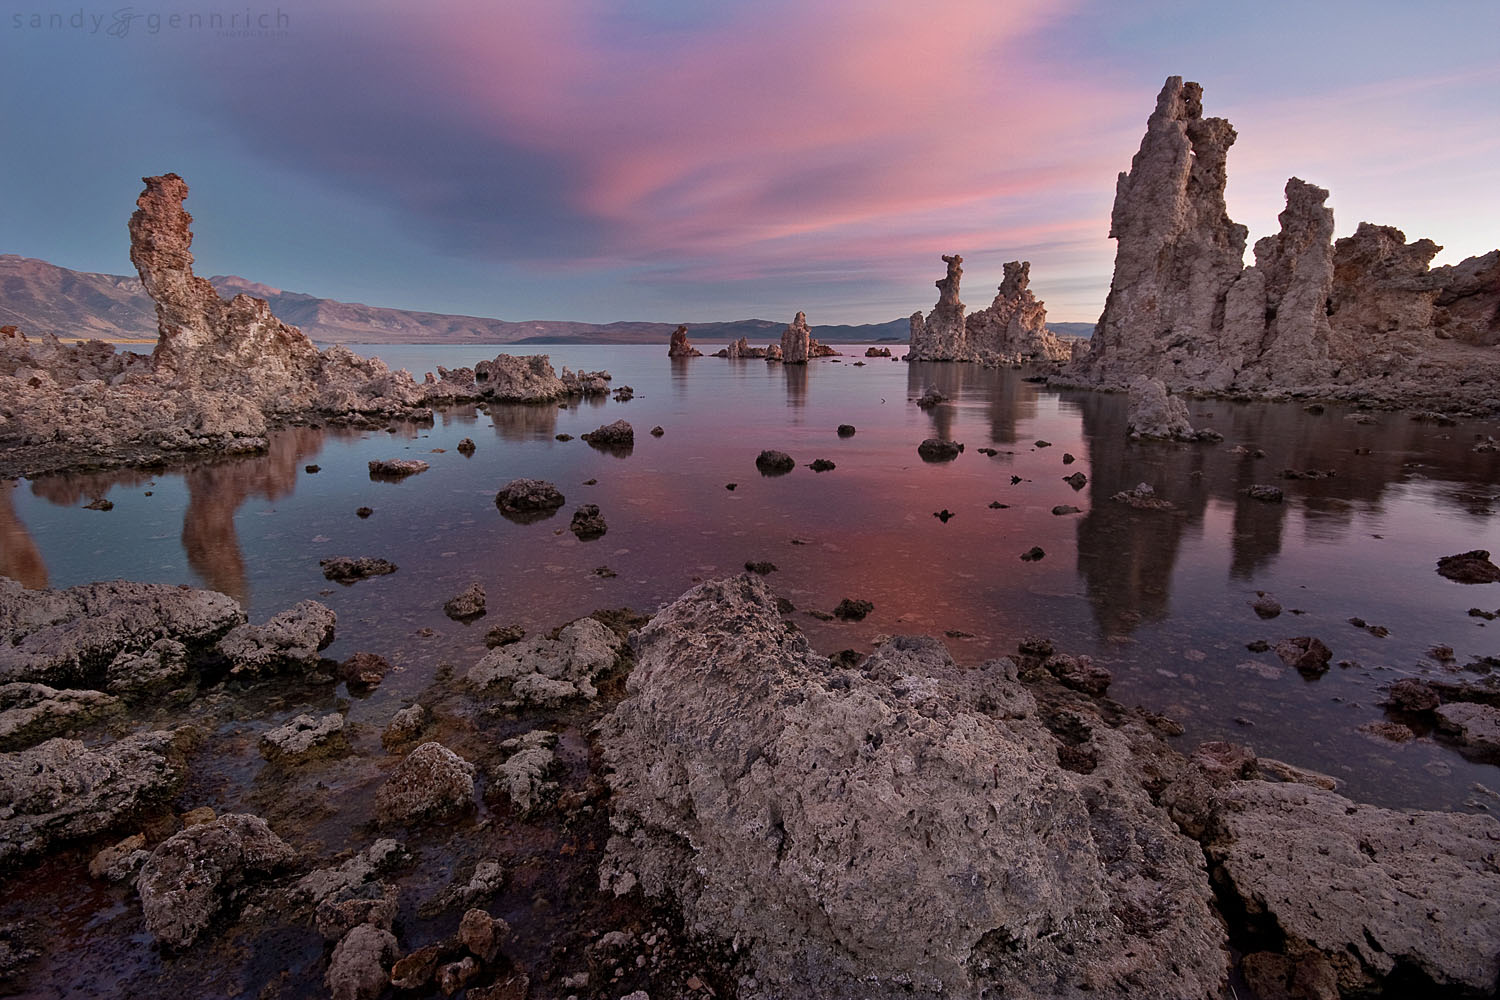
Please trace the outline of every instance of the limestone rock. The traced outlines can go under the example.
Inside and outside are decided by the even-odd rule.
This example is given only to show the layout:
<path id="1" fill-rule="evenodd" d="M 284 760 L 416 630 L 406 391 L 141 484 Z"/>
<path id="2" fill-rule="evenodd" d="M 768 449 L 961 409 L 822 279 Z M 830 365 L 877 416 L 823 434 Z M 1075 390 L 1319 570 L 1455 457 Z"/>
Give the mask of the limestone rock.
<path id="1" fill-rule="evenodd" d="M 795 461 L 787 453 L 776 450 L 768 449 L 760 452 L 756 459 L 757 469 L 765 476 L 772 476 L 781 475 L 792 471 L 795 467 Z"/>
<path id="2" fill-rule="evenodd" d="M 495 689 L 524 704 L 551 706 L 576 698 L 591 700 L 599 694 L 593 682 L 614 666 L 624 640 L 594 618 L 582 618 L 561 629 L 556 639 L 539 636 L 491 650 L 466 675 L 470 683 L 481 690 Z"/>
<path id="3" fill-rule="evenodd" d="M 425 821 L 445 821 L 455 818 L 473 808 L 474 786 L 474 765 L 438 743 L 428 741 L 411 752 L 377 791 L 375 802 L 377 817 L 381 824 L 412 824 Z"/>
<path id="4" fill-rule="evenodd" d="M 325 578 L 346 585 L 375 576 L 388 575 L 397 571 L 398 567 L 387 560 L 373 557 L 358 557 L 337 556 L 320 560 L 319 565 Z"/>
<path id="5" fill-rule="evenodd" d="M 310 902 L 316 904 L 346 896 L 376 882 L 381 874 L 395 867 L 409 856 L 399 843 L 393 839 L 385 838 L 376 841 L 368 847 L 338 865 L 312 871 L 298 880 L 288 891 L 293 900 Z"/>
<path id="6" fill-rule="evenodd" d="M 158 639 L 142 652 L 122 652 L 111 661 L 105 672 L 105 687 L 107 691 L 126 698 L 137 699 L 166 692 L 185 684 L 190 678 L 187 647 L 174 639 Z"/>
<path id="7" fill-rule="evenodd" d="M 338 664 L 338 674 L 347 684 L 351 692 L 357 693 L 379 685 L 387 673 L 392 669 L 392 665 L 380 655 L 366 651 L 357 651 Z"/>
<path id="8" fill-rule="evenodd" d="M 460 621 L 469 620 L 486 614 L 486 592 L 481 582 L 474 581 L 464 591 L 445 602 L 443 611 L 448 618 Z"/>
<path id="9" fill-rule="evenodd" d="M 1431 274 L 1440 287 L 1435 304 L 1434 325 L 1439 336 L 1478 346 L 1500 346 L 1500 249 L 1484 255 L 1468 258 L 1457 265 L 1435 269 Z"/>
<path id="10" fill-rule="evenodd" d="M 389 481 L 398 481 L 429 470 L 429 463 L 419 460 L 385 459 L 383 460 L 369 460 L 368 465 L 369 476 L 372 480 Z"/>
<path id="11" fill-rule="evenodd" d="M 307 714 L 298 715 L 282 726 L 270 730 L 263 735 L 260 742 L 260 754 L 270 762 L 289 765 L 348 751 L 349 747 L 343 715 L 332 713 L 319 719 Z"/>
<path id="12" fill-rule="evenodd" d="M 623 451 L 627 452 L 634 447 L 634 432 L 631 424 L 624 420 L 617 420 L 609 424 L 603 425 L 593 431 L 581 434 L 582 439 L 596 448 L 606 450 Z"/>
<path id="13" fill-rule="evenodd" d="M 684 325 L 679 325 L 670 337 L 668 357 L 675 358 L 699 357 L 702 353 L 690 343 L 687 336 L 688 328 Z"/>
<path id="14" fill-rule="evenodd" d="M 186 772 L 169 732 L 152 732 L 135 735 L 94 750 L 75 740 L 57 738 L 20 752 L 0 754 L 0 871 L 47 849 L 53 843 L 93 836 L 114 828 L 147 809 L 162 804 L 181 782 Z"/>
<path id="15" fill-rule="evenodd" d="M 965 329 L 965 306 L 959 299 L 963 257 L 957 255 L 944 255 L 942 259 L 947 266 L 947 275 L 936 283 L 939 293 L 939 299 L 932 312 L 923 320 L 920 313 L 914 314 L 911 321 L 910 347 L 906 356 L 909 361 L 976 361 L 979 357 L 969 344 Z"/>
<path id="16" fill-rule="evenodd" d="M 1029 289 L 1029 262 L 1005 262 L 1003 280 L 991 305 L 968 316 L 965 328 L 969 346 L 982 357 L 1020 358 L 1024 360 L 1065 361 L 1071 357 L 1071 351 L 1046 328 L 1046 308 Z"/>
<path id="17" fill-rule="evenodd" d="M 574 513 L 570 525 L 570 530 L 581 540 L 592 540 L 603 536 L 607 530 L 607 526 L 600 512 L 600 508 L 595 504 L 584 504 Z"/>
<path id="18" fill-rule="evenodd" d="M 1461 744 L 1487 756 L 1500 755 L 1500 709 L 1494 706 L 1469 702 L 1458 702 L 1439 706 L 1436 712 L 1439 727 L 1456 738 Z"/>
<path id="19" fill-rule="evenodd" d="M 555 373 L 547 355 L 533 355 L 519 356 L 500 354 L 493 359 L 479 362 L 474 368 L 474 382 L 481 397 L 499 402 L 536 404 L 554 402 L 569 395 L 567 387 Z"/>
<path id="20" fill-rule="evenodd" d="M 122 711 L 123 707 L 117 698 L 96 691 L 84 690 L 58 690 L 39 684 L 11 683 L 0 685 L 0 751 L 19 750 L 52 737 L 66 735 L 109 715 Z"/>
<path id="21" fill-rule="evenodd" d="M 381 741 L 385 749 L 392 750 L 415 741 L 420 736 L 426 720 L 426 710 L 419 704 L 414 704 L 395 712 L 382 734 Z"/>
<path id="22" fill-rule="evenodd" d="M 781 336 L 781 350 L 783 362 L 787 364 L 805 364 L 809 358 L 809 349 L 811 340 L 809 327 L 804 313 L 799 311 L 791 324 L 786 327 Z"/>
<path id="23" fill-rule="evenodd" d="M 609 770 L 614 830 L 600 877 L 607 888 L 675 898 L 691 932 L 738 945 L 755 980 L 740 996 L 904 997 L 916 994 L 1035 997 L 1114 995 L 1217 997 L 1226 973 L 1223 930 L 1214 915 L 1201 851 L 1151 799 L 1130 747 L 1158 744 L 1143 727 L 1116 730 L 1080 713 L 1077 732 L 1097 758 L 1093 775 L 1060 768 L 1058 744 L 1008 659 L 964 671 L 931 639 L 896 639 L 877 649 L 857 670 L 840 668 L 811 652 L 801 634 L 783 625 L 773 595 L 757 577 L 704 583 L 662 611 L 638 633 L 627 698 L 600 726 L 600 741 Z"/>
<path id="24" fill-rule="evenodd" d="M 389 983 L 389 970 L 399 953 L 399 945 L 394 935 L 388 930 L 368 924 L 360 924 L 348 932 L 335 948 L 331 957 L 325 983 L 330 990 L 333 1000 L 375 1000 L 382 994 Z"/>
<path id="25" fill-rule="evenodd" d="M 1194 430 L 1189 422 L 1187 406 L 1180 398 L 1170 395 L 1161 380 L 1139 377 L 1130 384 L 1127 432 L 1132 439 L 1181 440 L 1194 440 Z"/>
<path id="26" fill-rule="evenodd" d="M 572 372 L 564 365 L 560 378 L 570 396 L 581 396 L 587 398 L 593 398 L 609 395 L 612 376 L 608 371 L 584 371 Z M 631 393 L 630 387 L 625 386 L 618 392 L 627 394 Z"/>
<path id="27" fill-rule="evenodd" d="M 331 609 L 316 601 L 307 600 L 274 616 L 261 626 L 246 624 L 236 626 L 219 642 L 218 649 L 232 663 L 231 674 L 243 676 L 254 676 L 290 670 L 309 671 L 318 665 L 320 652 L 334 641 L 336 616 Z"/>
<path id="28" fill-rule="evenodd" d="M 258 817 L 245 814 L 227 814 L 213 821 L 182 830 L 158 846 L 142 870 L 137 884 L 148 929 L 160 944 L 179 949 L 191 945 L 223 907 L 253 878 L 274 872 L 292 861 L 296 854 Z"/>
<path id="29" fill-rule="evenodd" d="M 763 358 L 767 357 L 767 352 L 765 348 L 754 347 L 750 345 L 747 338 L 741 337 L 737 341 L 731 342 L 726 350 L 726 357 L 730 359 L 740 359 Z"/>
<path id="30" fill-rule="evenodd" d="M 511 802 L 517 814 L 524 817 L 538 811 L 557 791 L 557 783 L 547 779 L 557 763 L 554 751 L 557 741 L 557 734 L 544 730 L 536 730 L 500 743 L 500 749 L 510 755 L 495 768 L 494 777 Z"/>
<path id="31" fill-rule="evenodd" d="M 496 494 L 495 502 L 501 512 L 512 519 L 533 520 L 548 517 L 566 502 L 564 496 L 551 482 L 524 478 L 510 481 Z"/>
<path id="32" fill-rule="evenodd" d="M 63 590 L 26 590 L 16 581 L 0 577 L 0 681 L 34 681 L 55 687 L 102 686 L 109 667 L 123 653 L 145 653 L 159 640 L 168 638 L 200 650 L 246 619 L 234 598 L 219 593 L 165 585 L 117 581 L 87 584 Z"/>

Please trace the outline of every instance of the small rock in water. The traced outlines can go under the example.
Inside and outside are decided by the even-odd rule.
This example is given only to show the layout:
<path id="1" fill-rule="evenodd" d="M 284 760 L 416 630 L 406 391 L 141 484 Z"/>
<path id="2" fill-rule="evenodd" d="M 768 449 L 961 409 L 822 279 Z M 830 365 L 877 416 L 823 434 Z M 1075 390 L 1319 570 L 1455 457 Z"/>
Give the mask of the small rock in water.
<path id="1" fill-rule="evenodd" d="M 810 463 L 809 468 L 816 472 L 830 471 L 836 468 L 835 463 L 830 460 L 820 458 Z"/>
<path id="2" fill-rule="evenodd" d="M 83 509 L 101 511 L 107 511 L 112 510 L 114 504 L 110 501 L 102 497 L 96 497 L 89 503 L 84 505 Z"/>
<path id="3" fill-rule="evenodd" d="M 947 397 L 935 389 L 929 387 L 923 395 L 916 400 L 916 404 L 919 408 L 926 409 L 932 408 L 947 400 Z"/>
<path id="4" fill-rule="evenodd" d="M 837 435 L 841 438 L 847 438 L 855 435 L 856 429 L 854 425 L 846 424 L 840 424 L 837 428 Z"/>
<path id="5" fill-rule="evenodd" d="M 1080 490 L 1087 484 L 1087 476 L 1081 472 L 1076 472 L 1068 476 L 1062 478 L 1076 491 Z"/>
<path id="6" fill-rule="evenodd" d="M 1045 555 L 1044 550 L 1038 546 L 1034 546 L 1020 556 L 1021 559 L 1028 562 L 1041 560 Z"/>
<path id="7" fill-rule="evenodd" d="M 531 479 L 516 479 L 508 483 L 496 494 L 495 502 L 501 513 L 511 519 L 525 523 L 550 516 L 565 503 L 565 497 L 555 485 L 546 481 Z"/>
<path id="8" fill-rule="evenodd" d="M 956 515 L 952 512 L 945 508 L 938 512 L 934 512 L 933 516 L 937 518 L 944 523 Z"/>
<path id="9" fill-rule="evenodd" d="M 374 576 L 391 574 L 397 571 L 398 566 L 384 559 L 368 557 L 353 558 L 344 556 L 337 556 L 331 558 L 320 560 L 319 564 L 326 579 L 341 583 L 348 584 Z"/>
<path id="10" fill-rule="evenodd" d="M 1046 448 L 1052 446 L 1051 442 L 1039 439 L 1033 443 L 1036 448 Z"/>
<path id="11" fill-rule="evenodd" d="M 652 427 L 649 433 L 655 437 L 660 437 L 664 435 L 664 429 L 659 425 Z"/>
<path id="12" fill-rule="evenodd" d="M 924 460 L 930 462 L 940 462 L 953 460 L 965 449 L 961 443 L 935 438 L 930 438 L 924 440 L 918 447 L 918 454 Z"/>
<path id="13" fill-rule="evenodd" d="M 321 471 L 320 466 L 316 464 L 310 464 L 303 467 L 306 474 L 315 474 Z"/>
<path id="14" fill-rule="evenodd" d="M 748 561 L 743 565 L 746 571 L 755 573 L 761 575 L 765 575 L 778 570 L 774 563 L 767 561 Z"/>
<path id="15" fill-rule="evenodd" d="M 734 491 L 737 487 L 738 483 L 728 483 L 724 488 L 729 491 Z"/>
<path id="16" fill-rule="evenodd" d="M 1065 465 L 1073 464 L 1076 460 L 1074 455 L 1065 452 L 1062 457 L 1062 463 Z"/>
<path id="17" fill-rule="evenodd" d="M 592 540 L 603 536 L 607 530 L 607 525 L 601 514 L 599 506 L 595 504 L 584 504 L 574 512 L 569 528 L 580 540 Z"/>
<path id="18" fill-rule="evenodd" d="M 998 455 L 998 451 L 991 447 L 982 447 L 977 449 L 978 452 L 989 457 L 994 457 Z"/>
<path id="19" fill-rule="evenodd" d="M 1253 652 L 1266 652 L 1270 650 L 1270 644 L 1265 640 L 1261 639 L 1257 639 L 1246 644 L 1246 650 Z"/>
<path id="20" fill-rule="evenodd" d="M 1054 515 L 1066 515 L 1080 513 L 1081 509 L 1075 506 L 1063 504 L 1054 506 L 1050 512 Z"/>
<path id="21" fill-rule="evenodd" d="M 833 615 L 840 619 L 848 621 L 861 621 L 874 609 L 873 603 L 862 599 L 844 598 L 834 610 Z"/>
<path id="22" fill-rule="evenodd" d="M 1500 567 L 1491 562 L 1489 550 L 1476 549 L 1463 553 L 1438 558 L 1436 571 L 1445 578 L 1464 584 L 1482 584 L 1500 582 Z"/>
<path id="23" fill-rule="evenodd" d="M 1256 500 L 1265 502 L 1278 503 L 1283 501 L 1283 493 L 1280 488 L 1264 484 L 1256 484 L 1239 491 L 1244 495 Z"/>
<path id="24" fill-rule="evenodd" d="M 1282 606 L 1274 597 L 1264 591 L 1257 591 L 1256 599 L 1250 603 L 1256 614 L 1263 619 L 1269 619 L 1277 617 L 1282 612 Z"/>
<path id="25" fill-rule="evenodd" d="M 1021 476 L 1016 475 L 1011 475 L 1011 484 L 1014 485 L 1021 483 L 1023 481 Z"/>
<path id="26" fill-rule="evenodd" d="M 778 476 L 791 472 L 795 467 L 795 463 L 791 456 L 781 451 L 768 449 L 760 452 L 756 459 L 755 464 L 763 476 Z"/>
<path id="27" fill-rule="evenodd" d="M 997 501 L 993 501 L 988 505 L 992 509 L 1008 509 L 1010 505 Z"/>
<path id="28" fill-rule="evenodd" d="M 471 439 L 466 437 L 457 444 L 456 449 L 459 453 L 469 456 L 474 455 L 476 448 L 475 442 Z"/>
<path id="29" fill-rule="evenodd" d="M 619 420 L 602 426 L 593 431 L 582 435 L 582 439 L 597 449 L 628 453 L 634 446 L 634 432 L 632 427 L 627 421 Z"/>
<path id="30" fill-rule="evenodd" d="M 1304 636 L 1280 640 L 1275 647 L 1275 652 L 1284 663 L 1295 668 L 1305 675 L 1320 675 L 1328 670 L 1332 654 L 1328 647 L 1317 638 Z"/>
<path id="31" fill-rule="evenodd" d="M 617 576 L 616 572 L 606 565 L 601 565 L 593 570 L 594 573 L 602 578 L 613 578 Z"/>
<path id="32" fill-rule="evenodd" d="M 555 435 L 555 440 L 565 443 L 574 439 L 572 435 L 565 433 L 559 433 Z"/>
<path id="33" fill-rule="evenodd" d="M 518 623 L 491 627 L 486 634 L 485 639 L 486 647 L 491 649 L 511 644 L 519 641 L 526 636 L 526 628 Z"/>
<path id="34" fill-rule="evenodd" d="M 455 621 L 464 621 L 479 617 L 486 613 L 486 595 L 483 585 L 475 580 L 464 591 L 444 603 L 444 614 Z"/>
<path id="35" fill-rule="evenodd" d="M 360 519 L 365 519 L 371 516 L 374 512 L 372 508 L 366 506 L 358 507 L 355 513 Z"/>
<path id="36" fill-rule="evenodd" d="M 379 655 L 368 652 L 356 652 L 340 663 L 339 673 L 349 687 L 354 690 L 371 688 L 380 684 L 384 676 L 391 668 L 389 662 Z"/>
<path id="37" fill-rule="evenodd" d="M 369 460 L 368 467 L 370 479 L 380 481 L 397 481 L 427 471 L 429 467 L 428 462 L 417 460 L 388 459 L 384 460 Z"/>

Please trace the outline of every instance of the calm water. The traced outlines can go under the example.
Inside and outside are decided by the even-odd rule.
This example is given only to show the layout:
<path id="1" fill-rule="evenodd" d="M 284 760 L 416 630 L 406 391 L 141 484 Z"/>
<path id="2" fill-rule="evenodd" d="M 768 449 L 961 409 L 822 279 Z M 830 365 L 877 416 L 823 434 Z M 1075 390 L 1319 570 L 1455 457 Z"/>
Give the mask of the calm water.
<path id="1" fill-rule="evenodd" d="M 1468 608 L 1500 609 L 1500 586 L 1459 586 L 1434 573 L 1436 557 L 1479 547 L 1500 552 L 1500 455 L 1472 452 L 1475 434 L 1500 434 L 1494 421 L 1439 428 L 1387 413 L 1358 426 L 1337 406 L 1316 417 L 1296 405 L 1195 402 L 1192 420 L 1226 435 L 1218 445 L 1128 445 L 1123 397 L 1034 387 L 1015 373 L 857 357 L 793 367 L 707 358 L 671 363 L 662 347 L 549 347 L 553 365 L 608 370 L 637 392 L 633 402 L 447 411 L 433 427 L 361 432 L 296 429 L 276 436 L 268 455 L 165 472 L 59 476 L 0 488 L 0 570 L 37 587 L 119 578 L 210 586 L 239 597 L 255 622 L 306 597 L 325 601 L 340 617 L 334 658 L 365 648 L 383 654 L 402 670 L 350 711 L 349 720 L 379 726 L 446 662 L 464 670 L 481 655 L 487 627 L 517 621 L 537 632 L 605 606 L 652 610 L 702 579 L 739 571 L 748 559 L 775 563 L 769 583 L 800 610 L 791 616 L 819 650 L 866 649 L 883 633 L 945 633 L 954 657 L 969 664 L 1012 651 L 1022 635 L 1052 635 L 1062 649 L 1094 655 L 1115 673 L 1111 696 L 1166 713 L 1188 726 L 1182 745 L 1223 737 L 1344 779 L 1351 797 L 1392 805 L 1500 809 L 1475 783 L 1500 789 L 1500 774 L 1427 737 L 1399 746 L 1359 733 L 1358 726 L 1383 718 L 1376 689 L 1399 676 L 1443 669 L 1425 653 L 1438 642 L 1453 646 L 1459 663 L 1500 653 L 1500 625 L 1466 615 Z M 497 488 L 517 476 L 553 480 L 568 497 L 557 516 L 525 526 L 504 519 L 492 503 Z M 1317 635 L 1349 666 L 1310 682 L 1246 642 Z M 383 346 L 363 349 L 416 374 L 493 357 L 496 347 Z M 337 554 L 391 558 L 398 573 L 341 588 L 322 579 L 317 560 Z M 621 417 L 635 425 L 637 443 L 628 458 L 594 451 L 577 436 Z M 490 614 L 468 627 L 444 618 L 442 603 L 477 578 L 488 592 Z M 422 457 L 432 469 L 398 484 L 370 481 L 367 461 Z M 1135 511 L 1107 498 L 1144 480 L 1178 507 L 1172 512 Z M 581 543 L 566 529 L 572 510 L 596 502 L 610 526 L 604 538 Z M 802 610 L 831 610 L 844 596 L 872 600 L 876 610 L 862 623 L 822 622 Z M 963 441 L 968 450 L 952 463 L 923 463 L 915 446 L 931 435 Z M 761 448 L 784 449 L 800 463 L 791 475 L 762 478 L 753 462 Z M 1282 486 L 1287 503 L 1269 506 L 1237 494 L 1256 481 Z M 1247 603 L 1268 590 L 1289 610 L 1262 622 Z M 910 401 L 931 386 L 952 400 L 927 413 Z M 1283 468 L 1335 470 L 1332 479 L 1282 481 Z M 1381 639 L 1346 623 L 1353 615 L 1391 630 Z M 81 509 L 101 494 L 116 504 L 108 513 Z M 479 446 L 469 459 L 453 449 L 467 435 Z M 1090 480 L 1077 492 L 1062 477 L 1078 470 Z M 1018 559 L 1033 544 L 1047 552 L 1037 563 Z M 1235 444 L 1265 450 L 1264 459 L 1231 452 Z M 821 457 L 838 467 L 818 474 L 805 465 Z M 1053 516 L 1056 504 L 1075 504 L 1083 513 Z M 852 439 L 835 436 L 841 422 L 859 428 Z"/>

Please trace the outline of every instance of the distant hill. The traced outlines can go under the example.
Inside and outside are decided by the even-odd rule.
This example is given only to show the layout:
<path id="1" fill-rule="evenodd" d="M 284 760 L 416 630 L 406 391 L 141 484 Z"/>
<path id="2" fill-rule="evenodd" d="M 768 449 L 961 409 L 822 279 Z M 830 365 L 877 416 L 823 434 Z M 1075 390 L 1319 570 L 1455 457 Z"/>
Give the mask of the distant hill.
<path id="1" fill-rule="evenodd" d="M 601 324 L 561 321 L 505 321 L 497 319 L 375 307 L 290 292 L 235 276 L 216 276 L 208 279 L 225 298 L 242 292 L 267 300 L 275 316 L 298 327 L 314 341 L 352 343 L 507 343 L 666 344 L 677 323 L 629 321 Z M 72 271 L 40 260 L 8 254 L 0 256 L 0 325 L 14 324 L 26 334 L 113 340 L 156 340 L 157 328 L 154 305 L 136 277 Z M 749 319 L 729 322 L 688 323 L 691 340 L 710 345 L 745 337 L 758 346 L 779 338 L 786 323 Z M 909 322 L 903 318 L 880 324 L 813 326 L 813 336 L 826 343 L 881 341 L 905 342 Z"/>
<path id="2" fill-rule="evenodd" d="M 1086 339 L 1091 337 L 1095 327 L 1096 323 L 1068 322 L 1059 322 L 1057 323 L 1048 323 L 1047 326 L 1055 335 Z"/>

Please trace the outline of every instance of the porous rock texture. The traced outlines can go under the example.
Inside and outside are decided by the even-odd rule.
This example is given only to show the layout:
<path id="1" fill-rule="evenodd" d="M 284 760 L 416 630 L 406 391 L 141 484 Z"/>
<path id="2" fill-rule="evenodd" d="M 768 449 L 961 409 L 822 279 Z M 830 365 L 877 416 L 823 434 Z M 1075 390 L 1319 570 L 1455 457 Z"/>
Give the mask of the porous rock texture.
<path id="1" fill-rule="evenodd" d="M 676 358 L 697 357 L 701 356 L 701 352 L 691 344 L 688 338 L 688 327 L 680 324 L 671 335 L 668 354 L 669 358 Z"/>
<path id="2" fill-rule="evenodd" d="M 0 577 L 0 681 L 34 681 L 56 687 L 104 687 L 107 675 L 113 681 L 119 673 L 111 666 L 121 657 L 149 653 L 159 640 L 169 639 L 189 647 L 205 648 L 246 619 L 244 613 L 231 597 L 215 592 L 168 585 L 112 581 L 80 585 L 64 590 L 28 590 L 12 579 Z"/>
<path id="3" fill-rule="evenodd" d="M 1127 423 L 1127 434 L 1133 439 L 1195 440 L 1195 432 L 1190 422 L 1186 403 L 1169 393 L 1162 381 L 1141 376 L 1130 384 Z"/>
<path id="4" fill-rule="evenodd" d="M 799 311 L 792 322 L 786 327 L 781 336 L 782 361 L 786 364 L 805 364 L 809 358 L 810 346 L 812 342 L 810 330 L 804 312 Z"/>
<path id="5" fill-rule="evenodd" d="M 959 299 L 963 257 L 956 255 L 945 255 L 941 258 L 947 266 L 946 276 L 935 283 L 940 296 L 932 312 L 924 319 L 920 312 L 913 314 L 910 321 L 910 345 L 906 358 L 910 361 L 978 361 L 978 356 L 969 344 L 965 329 L 965 306 Z"/>
<path id="6" fill-rule="evenodd" d="M 320 651 L 332 643 L 335 637 L 336 615 L 331 609 L 316 601 L 307 600 L 275 615 L 262 625 L 242 624 L 234 627 L 218 644 L 219 651 L 231 662 L 231 673 L 240 676 L 257 676 L 291 670 L 309 671 L 318 665 Z"/>
<path id="7" fill-rule="evenodd" d="M 0 754 L 0 871 L 44 850 L 54 843 L 96 835 L 120 825 L 145 809 L 161 804 L 178 787 L 186 772 L 170 732 L 141 733 L 92 750 L 79 741 L 57 738 L 20 752 Z"/>
<path id="8" fill-rule="evenodd" d="M 183 829 L 159 845 L 143 867 L 137 885 L 148 931 L 162 944 L 179 949 L 193 944 L 221 909 L 251 880 L 277 871 L 292 861 L 296 853 L 271 830 L 263 819 L 249 814 L 227 814 L 211 821 Z"/>
<path id="9" fill-rule="evenodd" d="M 1227 153 L 1237 134 L 1224 119 L 1202 117 L 1202 87 L 1168 77 L 1130 170 L 1119 177 L 1109 234 L 1119 241 L 1111 290 L 1087 351 L 1074 358 L 1062 381 L 1118 389 L 1140 375 L 1161 380 L 1172 390 L 1357 399 L 1380 405 L 1485 412 L 1500 410 L 1500 250 L 1444 268 L 1428 269 L 1440 248 L 1428 239 L 1408 244 L 1399 229 L 1362 223 L 1352 236 L 1335 241 L 1327 191 L 1293 176 L 1287 183 L 1279 232 L 1255 243 L 1255 266 L 1243 266 L 1247 229 L 1229 220 L 1224 199 Z"/>
<path id="10" fill-rule="evenodd" d="M 468 672 L 468 681 L 480 690 L 507 693 L 518 703 L 545 706 L 554 706 L 576 698 L 592 700 L 599 695 L 594 681 L 614 666 L 623 644 L 620 637 L 594 618 L 581 618 L 561 629 L 555 639 L 538 636 L 491 650 Z"/>
<path id="11" fill-rule="evenodd" d="M 896 639 L 882 646 L 858 669 L 835 667 L 781 621 L 774 596 L 757 577 L 744 576 L 702 584 L 659 613 L 634 639 L 637 658 L 624 701 L 600 726 L 600 741 L 610 773 L 614 829 L 600 877 L 608 888 L 675 898 L 692 932 L 734 944 L 747 960 L 740 996 L 905 997 L 912 995 L 1059 997 L 1121 995 L 1217 998 L 1227 967 L 1222 927 L 1213 913 L 1202 853 L 1143 790 L 1137 750 L 1160 744 L 1134 722 L 1118 729 L 1077 718 L 1098 759 L 1090 775 L 1063 769 L 1054 737 L 1008 659 L 961 671 L 934 639 Z"/>
<path id="12" fill-rule="evenodd" d="M 410 824 L 428 820 L 442 821 L 454 818 L 473 807 L 474 785 L 473 779 L 474 765 L 437 742 L 429 742 L 420 745 L 404 758 L 384 784 L 377 790 L 375 803 L 378 820 L 383 824 Z"/>
<path id="13" fill-rule="evenodd" d="M 1029 289 L 1029 261 L 1012 261 L 1004 264 L 1004 277 L 991 306 L 967 316 L 965 326 L 968 344 L 982 359 L 999 361 L 1026 360 L 1065 361 L 1071 357 L 1071 350 L 1046 328 L 1046 307 Z"/>
<path id="14" fill-rule="evenodd" d="M 124 708 L 119 699 L 101 692 L 86 690 L 57 690 L 41 684 L 18 683 L 0 684 L 0 751 L 23 749 L 55 736 L 66 735 L 101 718 L 121 712 Z"/>

